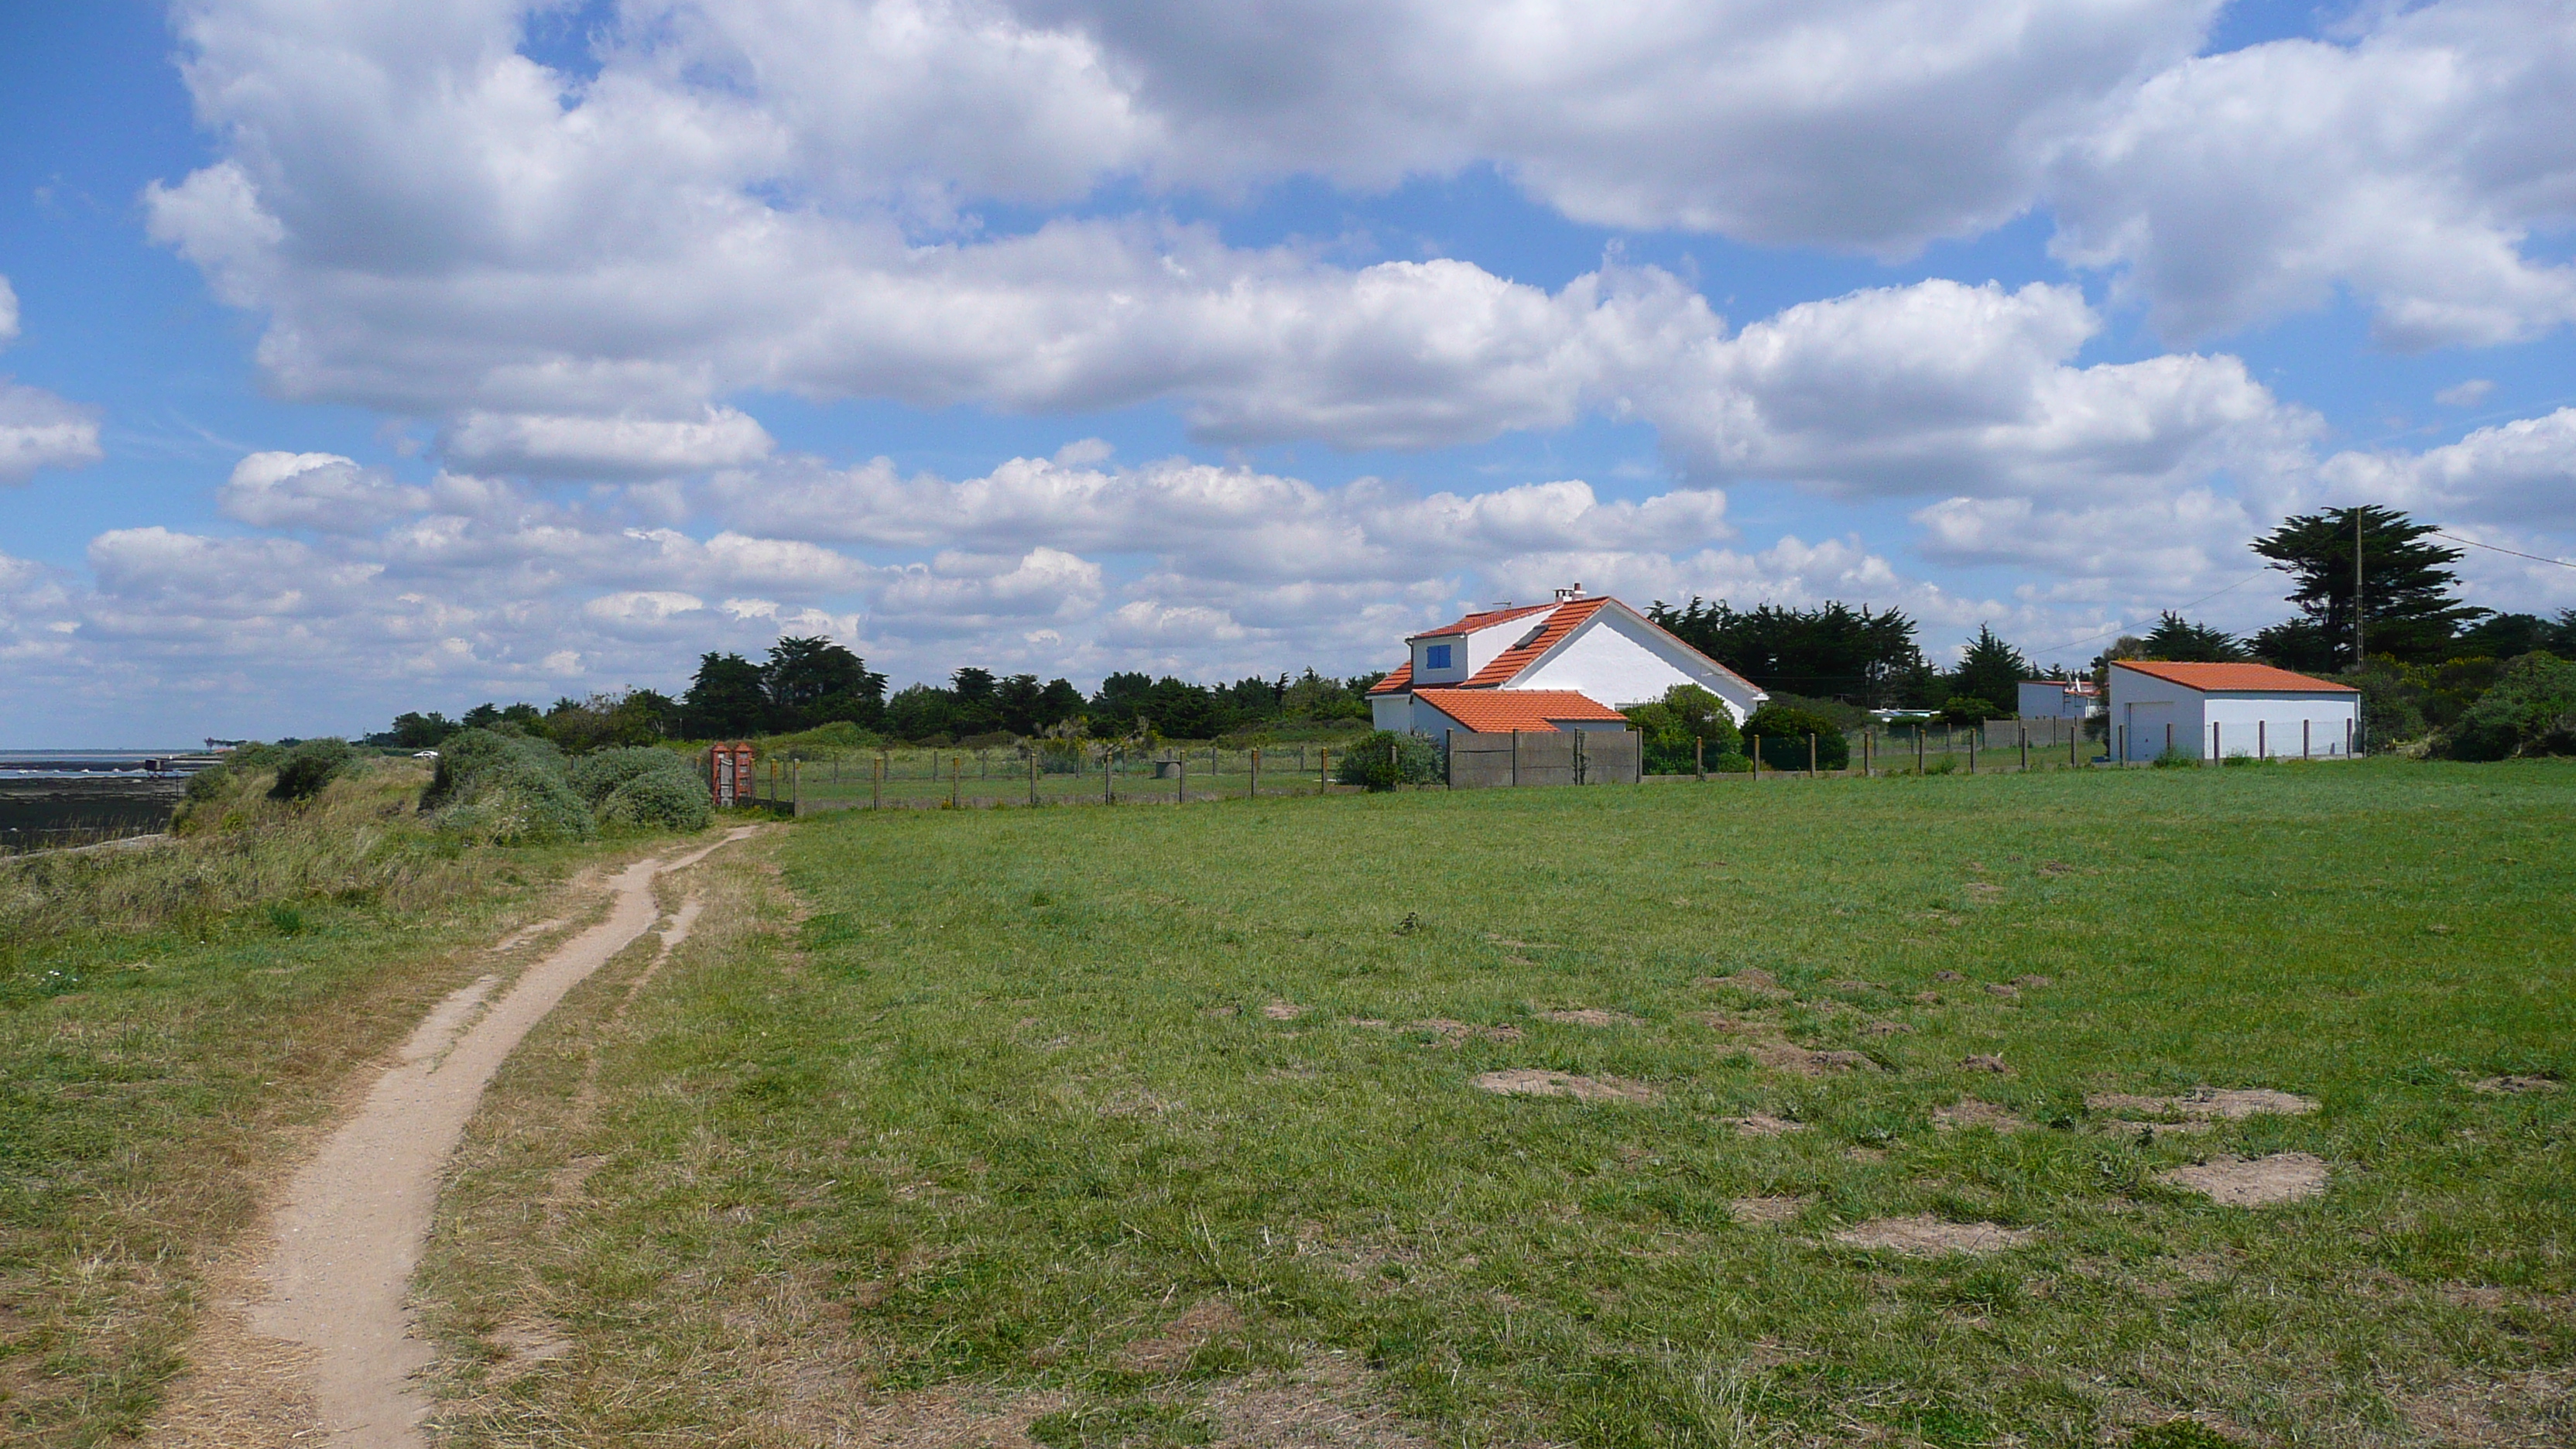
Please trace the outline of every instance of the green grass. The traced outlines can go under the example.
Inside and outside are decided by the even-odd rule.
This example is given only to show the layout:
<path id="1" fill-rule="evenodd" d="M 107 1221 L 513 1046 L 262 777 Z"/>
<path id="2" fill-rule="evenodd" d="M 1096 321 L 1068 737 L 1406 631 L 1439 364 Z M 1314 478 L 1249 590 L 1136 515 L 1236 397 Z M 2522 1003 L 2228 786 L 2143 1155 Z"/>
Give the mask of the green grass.
<path id="1" fill-rule="evenodd" d="M 428 1284 L 454 1361 L 448 1422 L 467 1442 L 811 1439 L 828 1403 L 1023 1402 L 1055 1448 L 1205 1441 L 1231 1386 L 1339 1352 L 1366 1370 L 1359 1389 L 1443 1444 L 1713 1445 L 1886 1435 L 1937 1445 L 2098 1444 L 2190 1413 L 2212 1425 L 2139 1441 L 2396 1445 L 2459 1413 L 2544 1441 L 2571 1437 L 2572 1092 L 2480 1093 L 2484 1077 L 2576 1075 L 2576 854 L 2566 846 L 2576 767 L 2384 764 L 1261 800 L 1170 810 L 848 814 L 803 823 L 779 850 L 789 899 L 746 874 L 736 925 L 690 947 L 616 1035 L 595 1032 L 610 986 L 570 1004 L 505 1073 L 444 1212 Z M 2150 1140 L 2085 1106 L 2088 1092 L 2163 1093 L 2203 1085 L 2303 1092 L 2322 1109 Z M 2315 1153 L 2333 1170 L 2322 1199 L 2259 1209 L 2222 1208 L 2155 1176 L 2211 1154 Z M 1915 1213 L 2032 1231 L 2028 1245 L 1987 1256 L 1906 1257 L 1836 1243 L 1846 1225 Z M 1883 1070 L 1809 1079 L 1763 1067 L 1704 1013 L 1759 1021 L 1802 1046 L 1865 1051 Z M 1471 1082 L 1497 1068 L 1537 1068 L 1652 1085 L 1653 1103 L 1495 1097 Z M 1210 1299 L 1240 1314 L 1162 1369 L 1137 1369 L 1133 1345 Z M 579 1351 L 531 1366 L 476 1345 L 496 1323 L 556 1323 Z M 2032 1131 L 1935 1131 L 1931 1113 L 1968 1095 L 2011 1109 Z M 584 1046 L 604 1043 L 597 1118 L 563 1124 Z M 1793 1000 L 1693 984 L 1758 967 Z M 1559 1024 L 1539 1012 L 1579 1006 L 1633 1015 L 1634 1025 Z M 1796 1197 L 1786 1222 L 1740 1223 L 1733 1202 Z M 1808 1130 L 1748 1138 L 1720 1121 L 1757 1111 Z M 552 1174 L 583 1152 L 601 1159 L 577 1191 Z M 2006 1000 L 1982 985 L 2035 974 L 2053 981 Z M 1962 1070 L 1970 1054 L 2000 1055 L 2010 1076 Z"/>

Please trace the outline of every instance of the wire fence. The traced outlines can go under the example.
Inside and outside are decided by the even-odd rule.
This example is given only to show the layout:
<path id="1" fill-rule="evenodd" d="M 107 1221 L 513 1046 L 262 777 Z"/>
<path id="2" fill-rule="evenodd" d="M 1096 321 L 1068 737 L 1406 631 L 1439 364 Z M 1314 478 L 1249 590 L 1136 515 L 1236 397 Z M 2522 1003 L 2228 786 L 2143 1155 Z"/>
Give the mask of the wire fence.
<path id="1" fill-rule="evenodd" d="M 1335 779 L 1348 747 L 1342 744 L 1116 746 L 1077 741 L 1041 741 L 983 749 L 912 747 L 853 754 L 763 757 L 753 766 L 743 797 L 752 806 L 803 815 L 850 809 L 996 808 L 1005 806 L 1184 803 L 1361 792 Z M 1700 759 L 1680 773 L 1641 774 L 1634 735 L 1604 731 L 1589 769 L 1543 766 L 1539 751 L 1564 739 L 1536 733 L 1518 743 L 1519 767 L 1506 771 L 1492 736 L 1438 750 L 1435 777 L 1412 788 L 1686 781 L 1748 782 L 1831 777 L 2010 773 L 2094 766 L 2103 745 L 2077 730 L 2052 740 L 2020 731 L 1998 744 L 1990 727 L 1899 726 L 1847 736 L 1848 762 L 1837 769 L 1824 766 L 1831 753 L 1814 737 L 1759 741 L 1760 765 Z"/>

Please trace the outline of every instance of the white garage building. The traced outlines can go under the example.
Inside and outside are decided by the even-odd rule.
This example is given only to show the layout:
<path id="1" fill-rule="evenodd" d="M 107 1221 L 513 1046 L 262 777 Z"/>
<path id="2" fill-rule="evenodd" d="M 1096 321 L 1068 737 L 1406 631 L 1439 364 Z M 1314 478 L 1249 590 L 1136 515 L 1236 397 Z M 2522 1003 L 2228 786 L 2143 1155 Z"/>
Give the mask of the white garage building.
<path id="1" fill-rule="evenodd" d="M 2276 758 L 2347 758 L 2359 749 L 2359 691 L 2353 687 L 2260 664 L 2114 661 L 2109 669 L 2109 717 L 2114 752 L 2124 761 L 2151 761 L 2170 750 L 2204 760 L 2243 755 Z"/>

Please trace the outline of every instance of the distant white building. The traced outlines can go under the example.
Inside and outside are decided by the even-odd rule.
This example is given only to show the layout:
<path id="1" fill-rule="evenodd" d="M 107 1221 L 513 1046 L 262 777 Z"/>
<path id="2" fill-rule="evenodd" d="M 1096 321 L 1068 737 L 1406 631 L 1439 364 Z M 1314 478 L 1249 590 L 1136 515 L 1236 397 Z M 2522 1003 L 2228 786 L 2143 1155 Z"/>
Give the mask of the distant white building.
<path id="1" fill-rule="evenodd" d="M 1627 728 L 1618 710 L 1658 700 L 1674 685 L 1695 684 L 1717 696 L 1740 725 L 1768 695 L 1615 598 L 1583 595 L 1580 586 L 1559 590 L 1553 603 L 1520 607 L 1504 606 L 1467 615 L 1449 625 L 1408 638 L 1408 660 L 1369 692 L 1377 728 L 1430 734 Z"/>
<path id="2" fill-rule="evenodd" d="M 2055 718 L 2086 719 L 2102 713 L 2101 692 L 2089 679 L 2067 680 L 2027 680 L 2019 682 L 2016 714 L 2023 719 Z"/>
<path id="3" fill-rule="evenodd" d="M 2198 760 L 2257 754 L 2273 758 L 2346 758 L 2359 745 L 2360 693 L 2354 687 L 2259 664 L 2114 661 L 2109 672 L 2111 748 L 2124 761 L 2152 760 L 2170 750 Z"/>

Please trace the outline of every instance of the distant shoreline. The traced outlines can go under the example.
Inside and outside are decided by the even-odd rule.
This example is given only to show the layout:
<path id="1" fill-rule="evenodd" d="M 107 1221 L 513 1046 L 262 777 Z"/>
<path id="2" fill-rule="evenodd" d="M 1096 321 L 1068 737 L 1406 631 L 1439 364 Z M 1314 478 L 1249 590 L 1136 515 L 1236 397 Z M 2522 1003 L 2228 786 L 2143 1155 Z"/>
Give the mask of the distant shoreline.
<path id="1" fill-rule="evenodd" d="M 166 830 L 187 786 L 185 776 L 136 772 L 70 774 L 48 777 L 0 776 L 0 852 L 12 853 L 77 842 L 82 836 L 109 837 Z"/>

